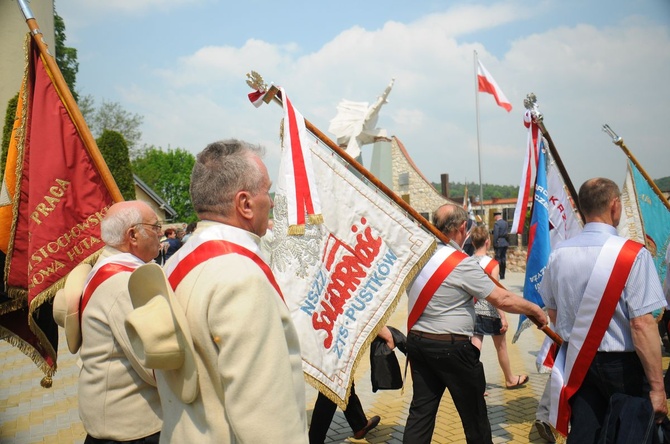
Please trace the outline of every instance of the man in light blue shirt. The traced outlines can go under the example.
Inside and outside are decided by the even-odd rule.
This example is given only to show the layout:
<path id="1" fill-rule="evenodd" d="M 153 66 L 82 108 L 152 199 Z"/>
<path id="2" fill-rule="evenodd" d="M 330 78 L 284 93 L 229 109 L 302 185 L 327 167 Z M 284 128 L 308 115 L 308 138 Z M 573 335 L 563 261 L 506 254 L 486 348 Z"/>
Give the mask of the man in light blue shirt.
<path id="1" fill-rule="evenodd" d="M 642 247 L 636 256 L 611 320 L 581 385 L 570 401 L 571 409 L 569 443 L 587 444 L 597 441 L 611 395 L 615 393 L 624 393 L 635 396 L 649 396 L 658 420 L 667 414 L 666 398 L 663 383 L 659 334 L 652 312 L 667 305 L 650 253 Z M 616 227 L 620 220 L 622 208 L 618 186 L 609 179 L 595 178 L 585 182 L 579 190 L 579 203 L 586 222 L 582 233 L 559 244 L 550 257 L 539 290 L 558 333 L 568 344 L 579 321 L 577 315 L 589 282 L 596 274 L 607 277 L 612 272 L 595 266 L 603 247 L 612 236 L 617 236 Z"/>

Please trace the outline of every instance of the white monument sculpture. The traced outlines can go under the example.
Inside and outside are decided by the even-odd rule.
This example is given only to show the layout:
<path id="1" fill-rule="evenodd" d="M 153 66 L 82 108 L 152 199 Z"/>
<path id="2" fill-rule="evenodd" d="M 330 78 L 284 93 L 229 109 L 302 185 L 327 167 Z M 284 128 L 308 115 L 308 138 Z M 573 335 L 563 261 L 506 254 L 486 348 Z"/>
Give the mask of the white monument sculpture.
<path id="1" fill-rule="evenodd" d="M 336 136 L 338 145 L 345 148 L 346 152 L 355 159 L 361 154 L 360 147 L 364 145 L 374 143 L 376 137 L 388 137 L 385 129 L 376 128 L 379 112 L 381 108 L 386 102 L 395 80 L 391 79 L 390 83 L 372 106 L 369 106 L 368 102 L 355 102 L 344 99 L 337 106 L 338 114 L 330 122 L 329 131 Z"/>

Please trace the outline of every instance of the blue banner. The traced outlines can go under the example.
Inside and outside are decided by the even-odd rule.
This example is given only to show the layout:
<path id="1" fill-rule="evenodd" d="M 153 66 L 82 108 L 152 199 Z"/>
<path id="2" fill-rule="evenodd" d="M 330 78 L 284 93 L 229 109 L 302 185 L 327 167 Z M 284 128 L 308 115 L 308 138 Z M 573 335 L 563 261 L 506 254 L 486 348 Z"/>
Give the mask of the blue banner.
<path id="1" fill-rule="evenodd" d="M 538 291 L 551 250 L 550 237 L 550 230 L 548 202 L 549 194 L 547 189 L 546 156 L 544 142 L 540 146 L 534 197 L 529 234 L 528 255 L 524 285 L 524 298 L 544 308 L 543 301 Z M 520 315 L 518 327 L 512 342 L 517 340 L 520 333 L 529 325 L 529 321 L 525 315 Z"/>
<path id="2" fill-rule="evenodd" d="M 645 245 L 652 255 L 661 281 L 662 283 L 666 275 L 665 253 L 670 241 L 670 211 L 648 183 L 636 166 L 629 160 L 629 166 L 633 177 L 636 196 L 645 237 Z"/>

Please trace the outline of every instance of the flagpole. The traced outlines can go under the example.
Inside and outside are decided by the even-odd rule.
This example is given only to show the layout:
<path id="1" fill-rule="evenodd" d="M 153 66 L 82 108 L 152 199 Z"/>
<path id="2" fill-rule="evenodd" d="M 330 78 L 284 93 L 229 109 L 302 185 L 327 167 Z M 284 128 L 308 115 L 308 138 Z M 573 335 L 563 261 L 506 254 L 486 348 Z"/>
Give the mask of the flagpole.
<path id="1" fill-rule="evenodd" d="M 477 53 L 474 49 L 474 67 L 475 91 L 476 113 L 476 125 L 477 143 L 478 163 L 479 175 L 480 197 L 480 207 L 482 214 L 482 219 L 484 219 L 483 192 L 481 165 L 480 142 L 480 126 L 479 105 L 478 96 L 479 98 L 478 74 Z"/>
<path id="2" fill-rule="evenodd" d="M 32 37 L 39 49 L 43 60 L 50 72 L 52 79 L 57 91 L 78 131 L 81 138 L 89 154 L 112 198 L 116 203 L 124 200 L 116 183 L 107 165 L 98 148 L 94 138 L 83 117 L 69 88 L 66 83 L 53 55 L 50 52 L 32 12 L 28 5 L 26 0 L 17 0 L 20 8 L 25 18 Z"/>
<path id="3" fill-rule="evenodd" d="M 612 139 L 612 142 L 617 145 L 623 150 L 625 154 L 633 163 L 644 177 L 648 184 L 654 191 L 670 212 L 670 203 L 655 183 L 639 163 L 624 143 L 623 139 L 619 136 L 605 123 L 603 126 L 603 131 L 607 133 Z"/>
<path id="4" fill-rule="evenodd" d="M 524 101 L 524 106 L 529 110 L 534 121 L 538 126 L 544 138 L 547 140 L 548 148 L 555 163 L 572 198 L 573 203 L 583 221 L 585 220 L 577 198 L 578 195 L 564 165 L 550 135 L 543 122 L 543 115 L 538 109 L 536 97 L 534 93 L 529 93 Z"/>
<path id="5" fill-rule="evenodd" d="M 326 145 L 350 165 L 366 179 L 374 185 L 402 209 L 409 214 L 427 230 L 445 244 L 448 244 L 451 239 L 439 230 L 389 188 L 346 152 L 321 131 L 307 119 L 305 117 L 305 126 L 315 137 Z M 555 342 L 559 345 L 563 343 L 563 339 L 541 320 L 528 315 L 528 317 L 535 325 Z M 266 104 L 273 100 L 280 105 L 283 106 L 280 89 L 275 86 L 271 85 L 264 96 L 263 100 Z M 503 285 L 493 277 L 489 276 L 492 281 L 500 288 L 505 289 Z"/>

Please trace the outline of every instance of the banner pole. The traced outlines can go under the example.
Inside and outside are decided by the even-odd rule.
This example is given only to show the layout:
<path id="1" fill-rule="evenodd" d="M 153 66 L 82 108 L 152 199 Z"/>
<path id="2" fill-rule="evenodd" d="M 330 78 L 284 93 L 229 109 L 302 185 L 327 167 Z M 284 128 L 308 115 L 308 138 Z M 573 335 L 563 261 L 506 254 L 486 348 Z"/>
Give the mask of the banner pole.
<path id="1" fill-rule="evenodd" d="M 550 135 L 543 122 L 543 114 L 539 110 L 537 104 L 537 99 L 534 93 L 529 93 L 524 101 L 525 108 L 529 110 L 532 116 L 534 121 L 538 126 L 543 136 L 547 141 L 548 148 L 555 163 L 571 196 L 573 204 L 580 216 L 582 220 L 584 220 L 584 216 L 581 211 L 577 197 L 578 195 Z"/>
<path id="2" fill-rule="evenodd" d="M 451 239 L 439 230 L 389 188 L 373 175 L 362 165 L 347 153 L 314 125 L 305 118 L 305 126 L 316 138 L 325 144 L 349 164 L 364 177 L 384 193 L 390 199 L 410 215 L 426 229 L 446 245 Z M 535 325 L 555 342 L 559 345 L 563 343 L 562 338 L 543 322 L 531 316 L 527 316 Z M 263 100 L 266 104 L 273 100 L 278 104 L 283 106 L 280 89 L 272 84 L 267 91 Z M 501 283 L 489 275 L 490 278 L 499 288 L 506 289 Z"/>
<path id="3" fill-rule="evenodd" d="M 612 138 L 612 142 L 620 147 L 628 158 L 629 158 L 638 169 L 645 179 L 650 187 L 652 188 L 659 198 L 664 204 L 666 208 L 670 211 L 670 203 L 655 183 L 626 146 L 622 138 L 615 133 L 607 124 L 603 124 L 603 131 L 607 133 Z"/>
<path id="4" fill-rule="evenodd" d="M 38 47 L 44 62 L 49 70 L 56 89 L 81 137 L 86 149 L 98 171 L 114 202 L 119 202 L 124 200 L 116 183 L 108 167 L 97 146 L 97 144 L 80 111 L 73 96 L 66 83 L 53 55 L 50 52 L 32 12 L 27 4 L 26 0 L 17 0 L 20 8 L 25 18 L 32 37 Z"/>
<path id="5" fill-rule="evenodd" d="M 482 175 L 481 164 L 480 135 L 480 126 L 479 103 L 478 97 L 479 97 L 478 65 L 477 53 L 475 49 L 474 54 L 474 69 L 475 91 L 476 117 L 477 150 L 478 158 L 479 183 L 480 195 L 480 209 L 482 213 L 482 218 L 487 224 L 489 220 L 484 218 L 485 215 L 483 203 L 484 199 L 483 194 Z"/>

